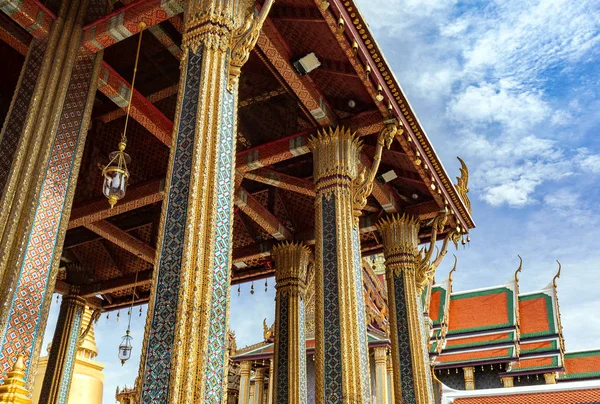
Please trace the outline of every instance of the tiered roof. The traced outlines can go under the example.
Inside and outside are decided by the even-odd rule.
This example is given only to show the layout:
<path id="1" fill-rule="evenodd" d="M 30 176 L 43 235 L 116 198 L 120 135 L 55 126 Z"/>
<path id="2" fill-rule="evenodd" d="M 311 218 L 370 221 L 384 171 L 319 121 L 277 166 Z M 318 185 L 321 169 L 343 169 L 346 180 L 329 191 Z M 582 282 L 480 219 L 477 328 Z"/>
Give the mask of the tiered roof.
<path id="1" fill-rule="evenodd" d="M 558 382 L 566 381 L 592 379 L 600 378 L 600 349 L 595 350 L 589 350 L 566 353 L 564 356 L 564 366 L 566 370 L 564 373 L 559 374 Z"/>
<path id="2" fill-rule="evenodd" d="M 519 356 L 515 344 L 518 339 L 517 288 L 517 282 L 513 281 L 506 285 L 457 293 L 448 293 L 451 289 L 450 281 L 442 285 L 433 287 L 430 306 L 430 314 L 436 328 L 432 340 L 431 354 L 436 357 L 436 367 L 441 369 L 461 366 L 470 366 L 482 363 L 497 363 L 508 362 Z M 444 318 L 447 319 L 447 332 L 444 336 Z"/>

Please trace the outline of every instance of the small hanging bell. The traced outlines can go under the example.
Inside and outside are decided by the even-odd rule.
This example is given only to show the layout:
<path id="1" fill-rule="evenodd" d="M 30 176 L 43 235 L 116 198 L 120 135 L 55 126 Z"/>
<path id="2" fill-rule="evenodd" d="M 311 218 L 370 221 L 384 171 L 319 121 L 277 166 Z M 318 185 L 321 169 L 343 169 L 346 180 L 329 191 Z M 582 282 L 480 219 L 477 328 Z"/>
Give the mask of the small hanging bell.
<path id="1" fill-rule="evenodd" d="M 254 285 L 252 281 L 250 294 L 253 295 L 254 293 Z"/>
<path id="2" fill-rule="evenodd" d="M 241 288 L 239 284 L 238 287 L 238 291 L 237 289 L 238 295 L 239 297 L 241 294 Z"/>
<path id="3" fill-rule="evenodd" d="M 269 281 L 265 280 L 265 292 L 267 292 L 268 286 L 268 282 Z"/>
<path id="4" fill-rule="evenodd" d="M 116 322 L 118 322 L 120 317 L 120 310 L 119 310 L 116 317 Z"/>
<path id="5" fill-rule="evenodd" d="M 140 305 L 139 313 L 139 317 L 143 316 L 142 315 L 142 308 Z"/>

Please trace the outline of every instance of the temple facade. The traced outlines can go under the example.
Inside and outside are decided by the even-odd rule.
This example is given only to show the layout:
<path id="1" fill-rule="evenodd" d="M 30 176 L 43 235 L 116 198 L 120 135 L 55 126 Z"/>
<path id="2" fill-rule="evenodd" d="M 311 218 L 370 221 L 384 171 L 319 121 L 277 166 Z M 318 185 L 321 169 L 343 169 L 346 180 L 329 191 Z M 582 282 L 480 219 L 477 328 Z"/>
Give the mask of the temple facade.
<path id="1" fill-rule="evenodd" d="M 132 315 L 135 305 L 149 304 L 145 333 L 134 337 L 129 325 L 119 347 L 119 359 L 126 364 L 136 341 L 143 341 L 136 385 L 118 393 L 122 403 L 253 403 L 432 403 L 440 398 L 441 371 L 459 375 L 473 387 L 540 375 L 551 382 L 551 373 L 568 369 L 564 380 L 591 372 L 582 364 L 594 355 L 565 353 L 554 289 L 521 296 L 517 282 L 487 291 L 444 295 L 432 281 L 450 246 L 466 241 L 475 225 L 468 195 L 468 168 L 463 160 L 457 181 L 451 180 L 353 0 L 162 0 L 9 0 L 0 2 L 0 52 L 2 56 L 0 100 L 0 403 L 30 404 L 35 385 L 39 388 L 39 404 L 66 403 L 76 391 L 78 352 L 94 355 L 86 338 L 97 315 L 122 309 Z M 236 350 L 229 327 L 230 286 L 274 277 L 276 282 L 276 321 L 259 347 Z M 64 296 L 47 361 L 39 358 L 53 292 Z M 470 317 L 468 305 L 482 294 L 496 301 L 485 321 Z M 382 253 L 385 269 L 374 272 L 366 260 Z M 537 322 L 543 301 L 547 315 L 558 317 L 546 326 Z M 490 366 L 485 383 L 476 366 Z M 91 387 L 100 389 L 99 364 Z M 460 351 L 473 337 L 477 348 Z"/>

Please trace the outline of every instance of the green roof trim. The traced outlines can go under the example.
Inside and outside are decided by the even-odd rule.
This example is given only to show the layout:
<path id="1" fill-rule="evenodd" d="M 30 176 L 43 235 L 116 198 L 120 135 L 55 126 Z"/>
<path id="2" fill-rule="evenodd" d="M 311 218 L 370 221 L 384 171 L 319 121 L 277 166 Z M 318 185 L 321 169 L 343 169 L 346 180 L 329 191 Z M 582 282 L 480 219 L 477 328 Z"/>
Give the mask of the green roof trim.
<path id="1" fill-rule="evenodd" d="M 519 296 L 519 301 L 524 301 L 537 299 L 544 298 L 546 302 L 547 317 L 549 328 L 550 329 L 546 331 L 534 332 L 525 334 L 521 334 L 521 338 L 526 338 L 537 337 L 547 335 L 551 335 L 556 333 L 556 329 L 554 317 L 554 307 L 552 297 L 544 293 L 537 293 L 529 295 L 523 296 Z"/>
<path id="2" fill-rule="evenodd" d="M 508 322 L 502 324 L 498 324 L 486 326 L 475 327 L 453 330 L 449 330 L 448 335 L 452 335 L 462 333 L 478 331 L 484 331 L 515 326 L 515 315 L 514 300 L 511 295 L 514 295 L 514 291 L 505 287 L 501 287 L 497 288 L 459 294 L 452 294 L 450 297 L 451 300 L 457 300 L 476 297 L 480 297 L 503 293 L 507 294 L 508 316 Z"/>
<path id="3" fill-rule="evenodd" d="M 476 347 L 490 345 L 494 345 L 504 343 L 512 343 L 515 338 L 515 331 L 510 331 L 508 336 L 503 339 L 491 341 L 482 341 L 453 345 L 448 345 L 451 341 L 447 339 L 446 348 L 444 349 L 458 349 L 463 348 Z M 464 338 L 472 338 L 471 336 Z M 494 335 L 489 335 L 492 336 Z"/>
<path id="4" fill-rule="evenodd" d="M 509 371 L 506 373 L 518 373 L 526 371 L 534 370 L 538 370 L 554 368 L 558 368 L 559 367 L 558 360 L 558 356 L 553 356 L 552 359 L 552 363 L 549 365 L 537 366 L 533 366 L 524 368 L 520 368 Z"/>
<path id="5" fill-rule="evenodd" d="M 558 343 L 556 340 L 553 340 L 549 341 L 552 345 L 548 348 L 541 348 L 525 349 L 521 349 L 521 354 L 526 354 L 530 353 L 543 352 L 557 350 L 558 348 Z"/>
<path id="6" fill-rule="evenodd" d="M 593 356 L 600 356 L 600 350 L 592 350 L 588 351 L 585 351 L 569 353 L 565 353 L 565 359 L 568 358 L 579 358 Z"/>
<path id="7" fill-rule="evenodd" d="M 560 375 L 558 379 L 561 380 L 566 380 L 583 379 L 596 378 L 600 378 L 600 371 L 596 372 L 590 372 L 571 374 L 566 374 Z"/>
<path id="8" fill-rule="evenodd" d="M 484 362 L 494 359 L 492 360 L 503 359 L 510 359 L 514 357 L 514 347 L 509 347 L 508 350 L 508 354 L 506 355 L 502 355 L 483 358 L 471 359 L 462 360 L 458 361 L 450 362 L 440 362 L 439 364 L 440 366 L 444 366 L 456 364 L 469 363 L 473 363 Z"/>

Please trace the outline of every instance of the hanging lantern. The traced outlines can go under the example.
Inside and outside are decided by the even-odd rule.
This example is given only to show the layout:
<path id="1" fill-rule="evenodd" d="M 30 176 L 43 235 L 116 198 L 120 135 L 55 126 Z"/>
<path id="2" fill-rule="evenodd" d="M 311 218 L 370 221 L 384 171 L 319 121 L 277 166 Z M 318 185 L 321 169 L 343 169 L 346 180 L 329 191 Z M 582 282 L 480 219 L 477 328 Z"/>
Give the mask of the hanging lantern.
<path id="1" fill-rule="evenodd" d="M 106 167 L 101 171 L 104 178 L 103 193 L 108 200 L 111 207 L 114 207 L 117 202 L 125 196 L 129 175 L 127 165 L 131 160 L 130 156 L 126 153 L 124 151 L 126 147 L 126 140 L 124 136 L 119 144 L 118 151 L 113 152 L 109 155 L 110 161 Z"/>
<path id="2" fill-rule="evenodd" d="M 147 26 L 142 21 L 139 25 L 140 32 L 132 81 L 127 108 L 124 129 L 121 139 L 118 145 L 118 150 L 109 154 L 109 162 L 102 170 L 102 174 L 104 178 L 103 187 L 103 195 L 107 198 L 112 209 L 116 204 L 120 200 L 125 196 L 129 177 L 129 172 L 127 166 L 131 160 L 130 156 L 125 151 L 127 144 L 127 131 L 130 114 L 131 105 L 134 92 L 135 79 L 136 77 L 143 31 Z"/>
<path id="3" fill-rule="evenodd" d="M 132 347 L 131 342 L 133 338 L 130 335 L 130 330 L 128 329 L 122 339 L 121 343 L 119 347 L 119 352 L 118 356 L 121 361 L 121 362 L 123 366 L 125 362 L 130 359 L 131 355 Z"/>

